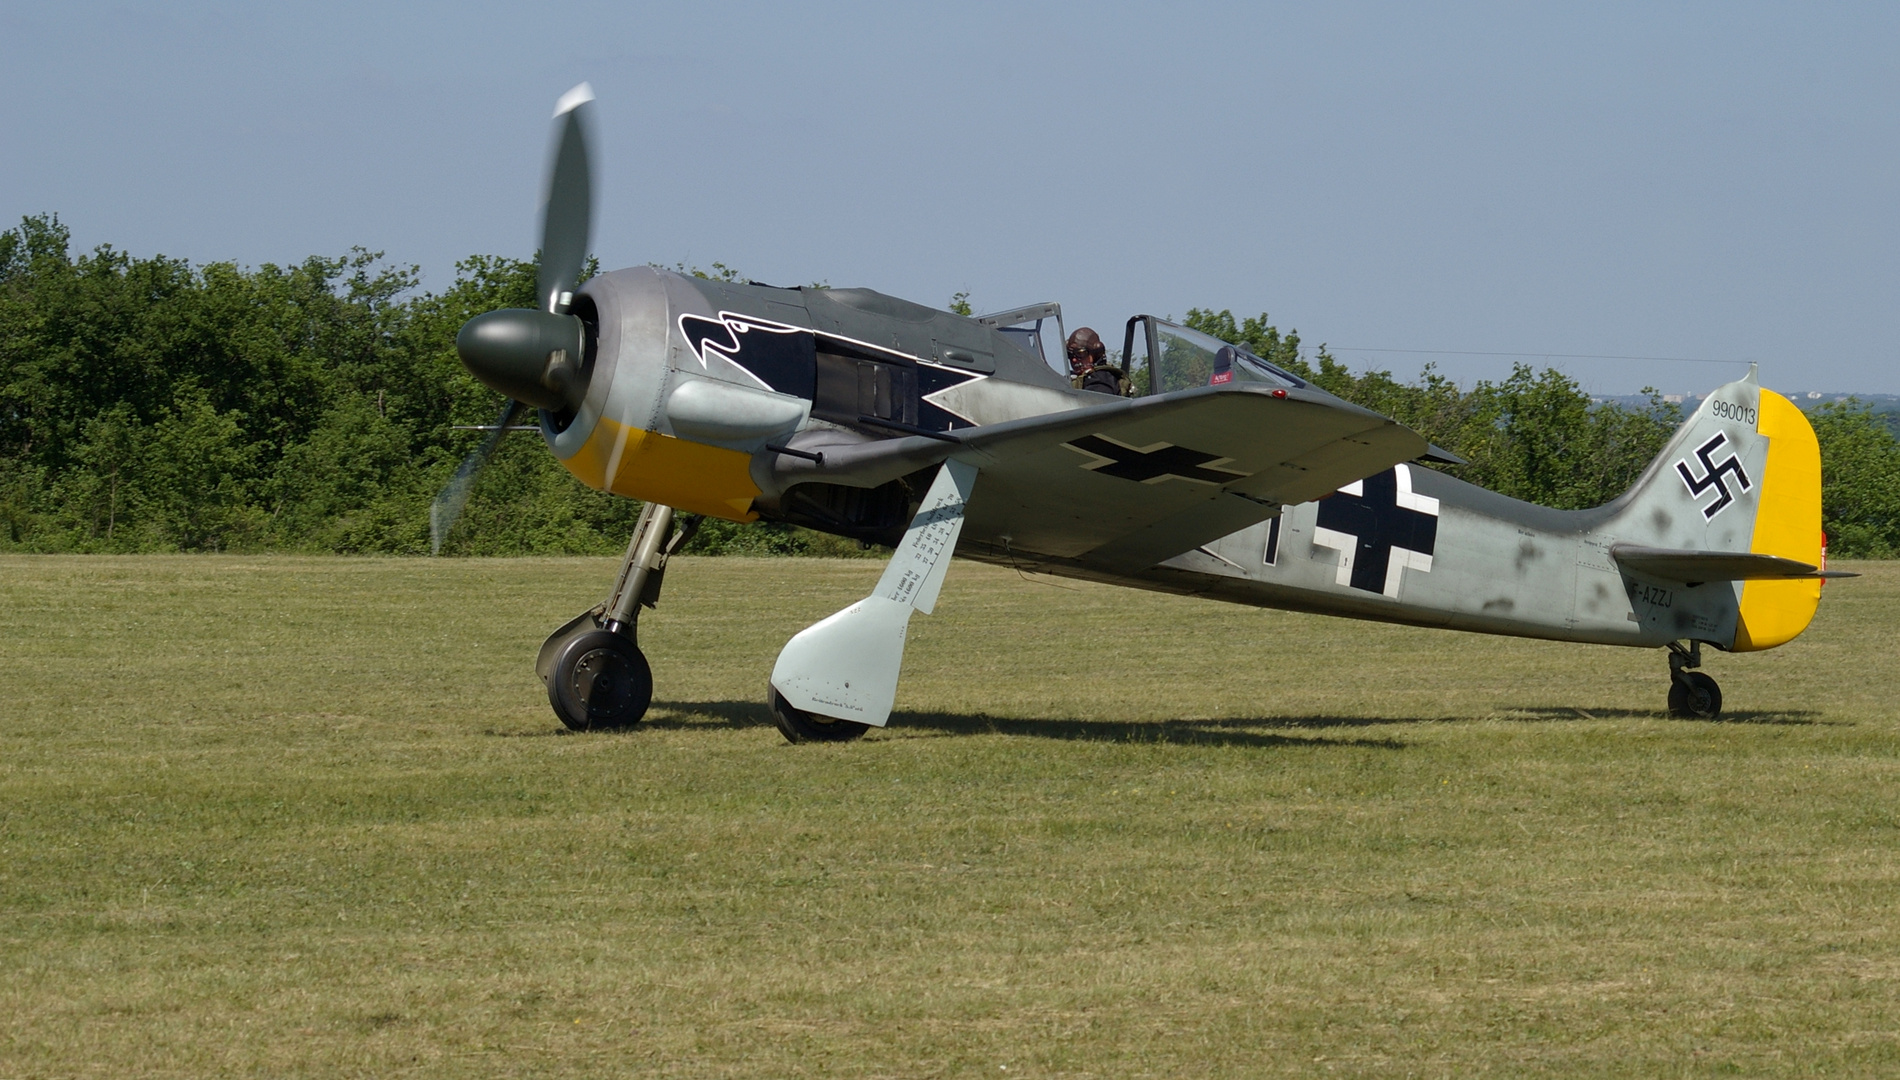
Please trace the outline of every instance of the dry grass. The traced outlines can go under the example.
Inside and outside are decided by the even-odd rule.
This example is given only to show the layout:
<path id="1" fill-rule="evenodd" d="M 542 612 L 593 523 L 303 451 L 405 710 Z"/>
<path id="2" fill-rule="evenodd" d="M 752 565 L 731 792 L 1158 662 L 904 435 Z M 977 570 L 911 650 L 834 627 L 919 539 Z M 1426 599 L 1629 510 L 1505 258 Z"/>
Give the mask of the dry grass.
<path id="1" fill-rule="evenodd" d="M 785 637 L 864 592 L 880 567 L 862 561 L 680 560 L 644 632 L 663 702 L 642 732 L 579 737 L 559 732 L 529 666 L 542 635 L 605 590 L 606 562 L 0 557 L 0 1076 L 275 1074 L 578 1075 L 1876 1075 L 1898 1070 L 1900 773 L 1900 565 L 1861 565 L 1869 577 L 1833 585 L 1810 634 L 1775 653 L 1712 659 L 1734 722 L 1665 720 L 1662 656 L 1365 625 L 1063 583 L 959 563 L 936 616 L 917 619 L 894 727 L 851 746 L 785 746 L 759 705 L 772 659 Z"/>

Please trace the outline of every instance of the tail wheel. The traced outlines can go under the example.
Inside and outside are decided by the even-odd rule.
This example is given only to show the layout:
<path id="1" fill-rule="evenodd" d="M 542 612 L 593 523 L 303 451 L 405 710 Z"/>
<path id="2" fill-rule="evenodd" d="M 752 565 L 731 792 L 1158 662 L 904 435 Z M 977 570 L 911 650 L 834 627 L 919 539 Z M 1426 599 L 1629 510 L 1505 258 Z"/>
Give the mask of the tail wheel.
<path id="1" fill-rule="evenodd" d="M 1716 680 L 1701 671 L 1686 671 L 1679 674 L 1672 680 L 1668 695 L 1668 709 L 1672 717 L 1687 719 L 1713 719 L 1719 716 L 1722 703 L 1722 695 Z"/>
<path id="2" fill-rule="evenodd" d="M 805 742 L 843 742 L 861 737 L 868 729 L 868 725 L 858 722 L 831 718 L 797 709 L 789 704 L 774 687 L 771 691 L 771 711 L 776 725 L 787 740 L 795 744 Z"/>
<path id="3" fill-rule="evenodd" d="M 549 701 L 556 714 L 568 728 L 579 731 L 628 728 L 640 722 L 651 703 L 653 683 L 650 667 L 642 652 L 623 635 L 602 629 L 579 635 L 566 644 L 554 666 L 548 685 Z"/>

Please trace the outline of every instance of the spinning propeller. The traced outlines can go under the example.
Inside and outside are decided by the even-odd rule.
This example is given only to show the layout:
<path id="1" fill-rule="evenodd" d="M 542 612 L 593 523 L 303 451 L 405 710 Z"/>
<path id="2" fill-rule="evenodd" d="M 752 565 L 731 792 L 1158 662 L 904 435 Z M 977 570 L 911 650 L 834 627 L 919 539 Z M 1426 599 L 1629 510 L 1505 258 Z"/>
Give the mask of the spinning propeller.
<path id="1" fill-rule="evenodd" d="M 460 329 L 455 343 L 462 362 L 478 380 L 510 398 L 492 433 L 461 465 L 431 506 L 431 549 L 437 553 L 465 504 L 476 475 L 525 406 L 557 412 L 578 410 L 587 390 L 582 319 L 568 313 L 588 249 L 591 220 L 592 180 L 586 133 L 594 92 L 583 82 L 559 98 L 554 116 L 557 133 L 544 204 L 537 283 L 537 309 L 511 308 L 486 312 L 471 319 Z"/>

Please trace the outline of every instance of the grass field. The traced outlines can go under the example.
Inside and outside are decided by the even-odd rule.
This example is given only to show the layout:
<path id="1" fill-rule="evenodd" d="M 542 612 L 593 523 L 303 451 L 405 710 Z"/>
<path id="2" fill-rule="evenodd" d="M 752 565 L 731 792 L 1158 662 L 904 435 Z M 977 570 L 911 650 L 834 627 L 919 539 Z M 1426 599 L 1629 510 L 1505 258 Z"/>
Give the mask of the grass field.
<path id="1" fill-rule="evenodd" d="M 958 563 L 935 615 L 916 619 L 894 725 L 853 745 L 785 745 L 761 705 L 772 659 L 787 636 L 867 591 L 874 561 L 680 559 L 642 632 L 659 684 L 650 724 L 631 734 L 568 736 L 555 724 L 530 663 L 543 635 L 605 592 L 611 562 L 0 556 L 0 1077 L 159 1075 L 1555 1076 L 1892 1075 L 1900 1071 L 1900 564 L 1859 564 L 1867 577 L 1831 584 L 1814 628 L 1775 653 L 1710 658 L 1731 710 L 1723 723 L 1666 720 L 1663 656 L 1359 624 L 1044 580 Z"/>

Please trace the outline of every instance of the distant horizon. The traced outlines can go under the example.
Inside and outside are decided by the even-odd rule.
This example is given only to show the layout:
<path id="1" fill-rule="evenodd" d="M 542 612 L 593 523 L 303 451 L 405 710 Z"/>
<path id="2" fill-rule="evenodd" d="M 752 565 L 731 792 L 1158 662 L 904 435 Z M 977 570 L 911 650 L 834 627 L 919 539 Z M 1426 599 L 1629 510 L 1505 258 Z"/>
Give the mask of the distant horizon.
<path id="1" fill-rule="evenodd" d="M 1770 385 L 1764 388 L 1781 394 L 1800 407 L 1854 399 L 1872 405 L 1891 403 L 1900 407 L 1900 394 L 1848 391 L 1829 391 L 1785 392 Z M 1704 400 L 1714 392 L 1712 387 L 1709 391 L 1673 393 L 1659 392 L 1666 402 L 1675 403 Z M 1639 392 L 1627 394 L 1593 394 L 1593 400 L 1627 402 L 1644 400 L 1648 396 Z"/>

